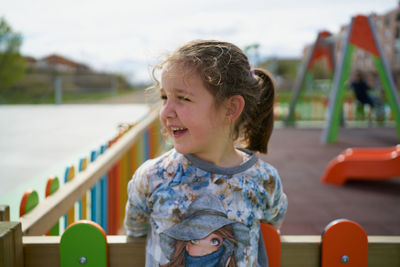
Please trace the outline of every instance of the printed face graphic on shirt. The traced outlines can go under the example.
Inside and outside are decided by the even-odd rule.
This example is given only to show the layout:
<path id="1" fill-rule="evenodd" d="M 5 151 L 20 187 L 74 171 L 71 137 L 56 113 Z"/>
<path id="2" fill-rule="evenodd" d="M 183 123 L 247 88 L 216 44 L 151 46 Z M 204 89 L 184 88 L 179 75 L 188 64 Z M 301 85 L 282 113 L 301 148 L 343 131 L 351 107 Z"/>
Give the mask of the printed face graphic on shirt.
<path id="1" fill-rule="evenodd" d="M 181 240 L 175 240 L 172 245 L 174 248 L 169 262 L 161 267 L 184 266 L 208 266 L 212 267 L 223 266 L 236 266 L 236 260 L 234 254 L 234 249 L 237 242 L 230 225 L 227 225 L 204 238 L 187 241 Z"/>
<path id="2" fill-rule="evenodd" d="M 204 256 L 212 253 L 216 251 L 221 247 L 223 239 L 222 237 L 214 233 L 213 233 L 202 239 L 198 240 L 190 240 L 190 241 L 186 243 L 186 250 L 190 256 Z"/>
<path id="3" fill-rule="evenodd" d="M 172 250 L 169 263 L 161 266 L 163 267 L 172 266 L 190 266 L 196 264 L 195 266 L 224 266 L 230 266 L 229 263 L 235 264 L 236 260 L 234 256 L 235 247 L 238 243 L 234 233 L 232 225 L 234 222 L 228 219 L 222 204 L 216 196 L 210 195 L 204 195 L 196 198 L 189 207 L 182 221 L 165 230 L 162 234 L 174 239 L 170 244 Z"/>

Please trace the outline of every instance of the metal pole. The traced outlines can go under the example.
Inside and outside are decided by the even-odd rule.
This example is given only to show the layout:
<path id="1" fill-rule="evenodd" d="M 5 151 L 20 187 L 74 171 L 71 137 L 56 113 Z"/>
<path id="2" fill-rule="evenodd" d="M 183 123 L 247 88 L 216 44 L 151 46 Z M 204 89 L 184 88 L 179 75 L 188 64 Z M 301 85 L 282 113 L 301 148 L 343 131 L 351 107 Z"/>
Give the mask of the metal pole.
<path id="1" fill-rule="evenodd" d="M 62 80 L 61 76 L 56 76 L 54 80 L 55 99 L 55 104 L 58 105 L 62 104 Z"/>
<path id="2" fill-rule="evenodd" d="M 306 56 L 306 60 L 304 64 L 301 65 L 293 88 L 292 91 L 293 96 L 292 96 L 289 108 L 289 111 L 287 116 L 285 120 L 285 125 L 289 125 L 294 123 L 295 117 L 294 119 L 295 111 L 295 106 L 298 100 L 300 94 L 300 90 L 303 83 L 308 68 L 313 54 L 318 41 L 318 37 L 317 40 L 313 45 L 311 49 L 308 52 Z"/>

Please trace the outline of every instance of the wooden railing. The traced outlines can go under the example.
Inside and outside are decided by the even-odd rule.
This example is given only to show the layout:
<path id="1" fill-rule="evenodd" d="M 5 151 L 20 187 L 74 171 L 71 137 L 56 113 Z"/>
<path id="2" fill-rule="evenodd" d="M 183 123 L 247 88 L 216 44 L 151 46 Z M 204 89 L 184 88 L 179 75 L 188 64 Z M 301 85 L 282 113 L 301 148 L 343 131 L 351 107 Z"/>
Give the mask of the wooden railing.
<path id="1" fill-rule="evenodd" d="M 268 267 L 335 267 L 339 266 L 348 267 L 400 267 L 400 236 L 366 236 L 364 231 L 353 222 L 344 220 L 327 225 L 324 233 L 320 236 L 286 235 L 275 238 L 264 238 L 270 263 Z M 90 254 L 99 255 L 91 251 L 81 249 L 77 252 L 61 250 L 61 244 L 64 240 L 62 236 L 22 236 L 21 226 L 20 222 L 0 222 L 0 266 L 31 267 L 70 267 L 60 260 L 60 254 L 74 261 L 79 267 L 78 260 L 83 257 L 89 263 L 91 259 Z M 145 266 L 145 238 L 130 238 L 120 235 L 107 235 L 104 239 L 108 252 L 105 258 L 105 266 L 113 267 L 134 266 Z M 76 244 L 84 242 L 91 244 L 87 237 L 79 234 Z M 269 229 L 268 236 L 276 235 Z M 65 233 L 69 231 L 70 227 Z"/>

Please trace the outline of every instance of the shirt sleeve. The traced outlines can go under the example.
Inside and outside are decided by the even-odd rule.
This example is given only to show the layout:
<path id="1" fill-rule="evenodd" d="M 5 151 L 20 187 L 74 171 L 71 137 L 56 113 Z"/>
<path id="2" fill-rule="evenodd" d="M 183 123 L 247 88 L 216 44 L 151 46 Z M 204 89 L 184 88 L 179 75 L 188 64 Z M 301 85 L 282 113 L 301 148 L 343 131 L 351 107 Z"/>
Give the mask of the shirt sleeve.
<path id="1" fill-rule="evenodd" d="M 281 225 L 283 221 L 285 215 L 287 211 L 287 207 L 288 203 L 287 198 L 283 190 L 280 178 L 278 172 L 273 167 L 271 176 L 270 174 L 267 182 L 264 186 L 267 192 L 271 192 L 267 207 L 265 219 L 267 223 L 271 224 L 278 229 Z"/>
<path id="2" fill-rule="evenodd" d="M 136 172 L 133 177 L 128 184 L 128 200 L 126 204 L 126 210 L 124 223 L 127 235 L 129 236 L 136 237 L 143 236 L 147 234 L 149 227 L 149 221 L 150 211 L 147 204 L 147 198 L 149 186 L 148 178 L 143 169 L 144 168 L 139 168 Z"/>

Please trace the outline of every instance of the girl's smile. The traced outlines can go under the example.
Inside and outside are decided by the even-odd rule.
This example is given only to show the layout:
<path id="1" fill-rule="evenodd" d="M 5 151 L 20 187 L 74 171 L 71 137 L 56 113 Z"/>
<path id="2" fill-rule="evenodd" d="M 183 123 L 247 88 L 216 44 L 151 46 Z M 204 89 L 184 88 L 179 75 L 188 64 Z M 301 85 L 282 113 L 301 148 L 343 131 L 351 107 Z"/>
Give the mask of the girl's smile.
<path id="1" fill-rule="evenodd" d="M 179 138 L 179 137 L 184 135 L 187 131 L 187 128 L 177 127 L 171 127 L 171 130 L 173 134 L 174 139 L 175 138 Z"/>

